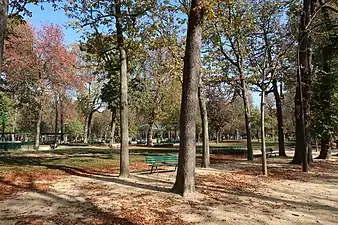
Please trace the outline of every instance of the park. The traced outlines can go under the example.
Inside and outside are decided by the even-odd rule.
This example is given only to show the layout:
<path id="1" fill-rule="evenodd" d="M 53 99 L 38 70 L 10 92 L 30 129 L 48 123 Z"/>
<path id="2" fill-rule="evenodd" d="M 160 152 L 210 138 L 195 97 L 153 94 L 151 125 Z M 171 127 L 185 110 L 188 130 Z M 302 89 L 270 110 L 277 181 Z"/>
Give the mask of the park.
<path id="1" fill-rule="evenodd" d="M 0 225 L 107 224 L 145 225 L 170 224 L 174 225 L 195 224 L 207 225 L 226 224 L 338 224 L 338 2 L 333 0 L 254 0 L 232 1 L 206 0 L 147 0 L 141 1 L 119 0 L 56 1 L 52 0 L 0 0 Z"/>

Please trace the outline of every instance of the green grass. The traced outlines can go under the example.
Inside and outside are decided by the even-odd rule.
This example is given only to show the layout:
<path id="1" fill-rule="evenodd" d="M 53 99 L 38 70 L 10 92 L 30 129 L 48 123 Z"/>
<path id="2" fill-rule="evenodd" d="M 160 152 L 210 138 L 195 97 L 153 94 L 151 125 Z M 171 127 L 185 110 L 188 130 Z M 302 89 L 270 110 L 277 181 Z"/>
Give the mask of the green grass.
<path id="1" fill-rule="evenodd" d="M 8 170 L 31 171 L 29 172 L 44 170 L 48 168 L 55 168 L 58 166 L 75 167 L 93 170 L 110 169 L 119 167 L 119 149 L 105 149 L 79 148 L 73 147 L 75 148 L 62 149 L 62 145 L 60 149 L 44 151 L 5 151 L 0 153 L 0 170 L 4 171 Z M 162 148 L 150 148 L 142 147 L 130 150 L 130 163 L 145 163 L 144 155 L 178 154 L 178 147 Z M 227 153 L 240 148 L 246 148 L 246 140 L 242 141 L 229 141 L 218 144 L 211 143 L 210 148 L 211 153 Z M 268 142 L 266 147 L 278 148 L 278 142 Z M 260 149 L 260 144 L 255 140 L 253 143 L 254 149 Z M 52 153 L 56 156 L 48 157 L 42 157 L 45 153 Z M 25 155 L 28 154 L 41 154 L 41 157 L 32 157 Z M 201 154 L 202 146 L 197 146 L 197 152 Z M 286 146 L 291 146 L 295 144 L 287 141 Z"/>

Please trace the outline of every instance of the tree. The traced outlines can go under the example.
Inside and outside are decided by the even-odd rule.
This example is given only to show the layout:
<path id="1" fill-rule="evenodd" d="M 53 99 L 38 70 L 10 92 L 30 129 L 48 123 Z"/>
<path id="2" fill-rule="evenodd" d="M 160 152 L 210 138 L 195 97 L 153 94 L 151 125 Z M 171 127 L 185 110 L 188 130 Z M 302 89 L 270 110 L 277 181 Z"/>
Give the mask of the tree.
<path id="1" fill-rule="evenodd" d="M 225 99 L 221 97 L 212 96 L 207 103 L 207 109 L 209 113 L 209 121 L 210 127 L 215 133 L 216 137 L 216 141 L 218 144 L 219 140 L 219 137 L 222 135 L 225 128 L 228 123 L 230 122 L 231 118 L 230 116 L 231 112 L 230 106 L 230 102 Z"/>
<path id="2" fill-rule="evenodd" d="M 303 163 L 303 171 L 306 172 L 308 171 L 308 164 L 310 159 L 309 155 L 309 147 L 310 141 L 309 131 L 310 113 L 309 105 L 310 95 L 310 89 L 312 78 L 312 73 L 311 69 L 312 59 L 311 45 L 312 39 L 309 30 L 307 29 L 310 25 L 311 21 L 315 8 L 315 1 L 309 0 L 303 0 L 303 7 L 300 18 L 299 30 L 298 49 L 298 55 L 299 53 L 298 61 L 297 82 L 297 86 L 295 100 L 296 129 L 296 147 L 295 154 L 293 160 L 294 163 Z"/>
<path id="3" fill-rule="evenodd" d="M 37 49 L 35 48 L 37 40 L 36 34 L 29 24 L 15 26 L 5 45 L 5 60 L 6 68 L 4 72 L 7 74 L 6 81 L 11 85 L 13 89 L 15 88 L 17 93 L 20 93 L 20 101 L 29 104 L 35 116 L 34 121 L 36 125 L 35 149 L 39 149 L 41 116 L 42 116 L 41 110 L 44 98 L 44 94 L 43 89 L 44 85 L 43 80 L 43 76 L 44 68 L 42 67 L 43 63 L 39 57 Z"/>
<path id="4" fill-rule="evenodd" d="M 198 90 L 198 95 L 200 111 L 201 116 L 202 128 L 202 142 L 203 146 L 202 151 L 202 167 L 207 168 L 210 166 L 210 159 L 209 140 L 209 134 L 207 108 L 205 92 L 205 88 L 201 76 L 200 78 Z"/>
<path id="5" fill-rule="evenodd" d="M 254 29 L 253 16 L 250 9 L 250 5 L 249 1 L 236 1 L 232 2 L 228 1 L 219 2 L 215 10 L 215 17 L 217 18 L 208 25 L 208 35 L 207 39 L 208 45 L 209 58 L 214 61 L 210 67 L 212 68 L 216 68 L 222 76 L 219 80 L 225 81 L 233 87 L 237 93 L 243 100 L 245 118 L 247 142 L 248 156 L 248 160 L 253 160 L 253 154 L 251 128 L 250 103 L 249 103 L 247 83 L 248 75 L 248 53 L 249 38 L 253 33 Z"/>
<path id="6" fill-rule="evenodd" d="M 2 68 L 3 53 L 3 49 L 5 37 L 6 29 L 6 24 L 8 9 L 8 0 L 0 0 L 0 72 Z"/>
<path id="7" fill-rule="evenodd" d="M 120 157 L 120 177 L 129 177 L 129 148 L 128 143 L 129 139 L 128 128 L 128 53 L 129 44 L 128 41 L 139 37 L 137 31 L 142 28 L 139 26 L 142 21 L 140 18 L 144 16 L 148 10 L 152 8 L 155 5 L 156 1 L 150 0 L 140 2 L 116 0 L 112 1 L 99 1 L 91 0 L 89 1 L 72 1 L 65 4 L 64 9 L 68 12 L 69 16 L 75 19 L 74 24 L 77 28 L 82 29 L 84 28 L 93 30 L 97 30 L 103 27 L 108 28 L 110 34 L 114 34 L 116 38 L 116 46 L 119 52 L 120 92 L 121 90 L 120 105 L 121 146 Z"/>
<path id="8" fill-rule="evenodd" d="M 327 159 L 331 157 L 331 151 L 332 141 L 335 135 L 338 131 L 337 116 L 336 109 L 338 101 L 337 94 L 338 88 L 337 65 L 337 28 L 334 23 L 335 15 L 326 7 L 320 8 L 321 13 L 316 20 L 316 24 L 322 24 L 318 29 L 314 36 L 315 42 L 314 65 L 318 68 L 315 72 L 315 78 L 313 84 L 313 95 L 311 99 L 311 113 L 312 111 L 311 132 L 312 136 L 320 139 L 321 148 L 320 152 L 319 159 Z"/>
<path id="9" fill-rule="evenodd" d="M 173 191 L 178 193 L 183 196 L 187 196 L 194 193 L 195 189 L 195 172 L 196 150 L 196 140 L 195 136 L 197 107 L 198 103 L 198 94 L 199 74 L 201 66 L 200 57 L 200 52 L 202 41 L 203 4 L 204 0 L 192 0 L 191 3 L 185 51 L 183 77 L 183 85 L 182 98 L 180 122 L 180 144 L 178 168 L 176 179 L 173 189 Z"/>
<path id="10" fill-rule="evenodd" d="M 65 131 L 68 135 L 71 140 L 77 142 L 79 137 L 81 137 L 83 134 L 83 125 L 81 121 L 77 120 L 73 120 L 68 122 L 65 124 Z"/>
<path id="11" fill-rule="evenodd" d="M 278 124 L 278 131 L 279 153 L 280 156 L 285 156 L 284 131 L 281 96 L 282 94 L 282 79 L 281 79 L 283 71 L 282 60 L 294 44 L 295 40 L 291 34 L 290 28 L 286 20 L 282 20 L 286 13 L 288 6 L 284 1 L 276 0 L 267 0 L 263 1 L 259 1 L 255 2 L 255 23 L 259 25 L 257 27 L 258 31 L 257 34 L 252 37 L 253 46 L 251 60 L 251 64 L 262 77 L 268 68 L 271 77 L 266 77 L 268 86 L 264 87 L 266 94 L 273 92 L 275 99 L 277 112 L 276 113 Z M 278 81 L 280 84 L 281 91 L 279 92 Z M 262 85 L 258 85 L 263 92 Z"/>

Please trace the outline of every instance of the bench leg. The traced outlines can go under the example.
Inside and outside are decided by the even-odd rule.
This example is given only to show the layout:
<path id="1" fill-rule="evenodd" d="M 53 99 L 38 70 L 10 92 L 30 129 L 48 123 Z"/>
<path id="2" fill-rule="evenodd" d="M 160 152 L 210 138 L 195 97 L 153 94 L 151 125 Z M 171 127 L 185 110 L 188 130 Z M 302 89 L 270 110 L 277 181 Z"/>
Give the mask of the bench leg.
<path id="1" fill-rule="evenodd" d="M 151 175 L 153 171 L 153 165 L 151 169 Z"/>
<path id="2" fill-rule="evenodd" d="M 175 165 L 175 172 L 176 170 L 178 165 Z"/>

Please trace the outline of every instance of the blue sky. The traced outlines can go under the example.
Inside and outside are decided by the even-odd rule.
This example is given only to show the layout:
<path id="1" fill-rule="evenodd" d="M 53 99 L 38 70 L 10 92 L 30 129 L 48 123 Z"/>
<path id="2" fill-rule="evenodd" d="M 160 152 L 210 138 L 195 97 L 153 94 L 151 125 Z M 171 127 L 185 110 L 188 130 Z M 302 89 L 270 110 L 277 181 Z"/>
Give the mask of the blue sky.
<path id="1" fill-rule="evenodd" d="M 32 12 L 32 17 L 26 17 L 26 18 L 33 26 L 37 28 L 41 27 L 41 25 L 46 24 L 57 24 L 62 26 L 65 34 L 65 41 L 67 45 L 70 44 L 77 42 L 80 38 L 81 34 L 77 32 L 71 28 L 66 26 L 68 22 L 72 21 L 65 15 L 65 14 L 63 10 L 59 10 L 55 11 L 52 7 L 51 4 L 43 4 L 44 10 L 41 10 L 40 6 L 35 6 L 33 5 L 27 8 Z"/>
<path id="2" fill-rule="evenodd" d="M 41 10 L 40 6 L 30 6 L 29 9 L 32 13 L 32 17 L 26 17 L 26 18 L 33 26 L 37 28 L 41 27 L 41 25 L 46 24 L 57 24 L 62 26 L 65 34 L 65 41 L 67 45 L 69 45 L 76 42 L 80 40 L 81 33 L 79 33 L 71 28 L 66 26 L 68 22 L 72 21 L 65 14 L 63 10 L 57 10 L 55 11 L 50 4 L 44 4 L 44 10 Z M 253 94 L 252 92 L 253 102 L 255 106 L 259 106 L 260 100 L 259 94 L 255 91 Z"/>

